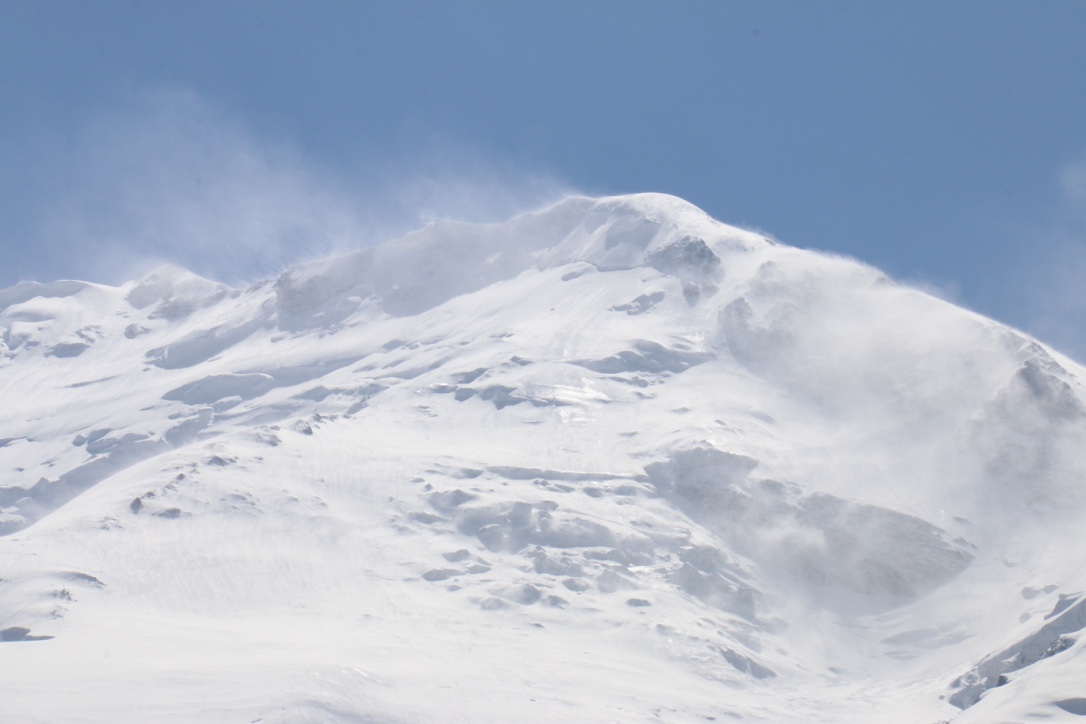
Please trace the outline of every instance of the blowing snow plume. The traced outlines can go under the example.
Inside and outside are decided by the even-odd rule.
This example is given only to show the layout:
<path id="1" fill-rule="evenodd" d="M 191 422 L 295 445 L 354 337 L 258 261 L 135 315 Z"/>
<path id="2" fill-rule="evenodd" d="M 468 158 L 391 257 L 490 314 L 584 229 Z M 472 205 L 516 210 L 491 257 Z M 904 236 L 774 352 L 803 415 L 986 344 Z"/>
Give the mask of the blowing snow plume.
<path id="1" fill-rule="evenodd" d="M 79 124 L 68 139 L 47 138 L 6 160 L 28 182 L 13 186 L 5 236 L 34 252 L 11 258 L 7 273 L 44 278 L 88 278 L 114 284 L 144 273 L 157 264 L 170 263 L 230 284 L 274 276 L 294 263 L 373 244 L 436 219 L 452 218 L 478 222 L 496 221 L 566 196 L 568 188 L 551 177 L 527 173 L 455 145 L 419 140 L 416 154 L 333 167 L 301 154 L 290 143 L 257 134 L 219 107 L 186 90 L 169 90 L 144 94 L 115 109 L 102 112 Z M 14 284 L 19 276 L 0 280 Z"/>
<path id="2" fill-rule="evenodd" d="M 19 286 L 0 292 L 0 375 L 7 397 L 0 429 L 0 527 L 0 674 L 9 685 L 0 709 L 8 718 L 143 721 L 177 715 L 200 721 L 502 720 L 514 707 L 523 721 L 974 721 L 1075 713 L 1083 671 L 1080 637 L 1086 570 L 1073 541 L 1084 523 L 1086 408 L 1082 367 L 1014 330 L 898 284 L 868 266 L 785 246 L 718 222 L 677 197 L 647 194 L 596 199 L 576 196 L 494 225 L 439 220 L 400 238 L 287 269 L 275 279 L 238 289 L 169 267 L 117 287 L 74 282 Z"/>
<path id="3" fill-rule="evenodd" d="M 1029 328 L 1072 354 L 1079 360 L 1086 359 L 1086 339 L 1083 334 L 1082 320 L 1086 317 L 1086 296 L 1080 283 L 1086 272 L 1086 154 L 1073 162 L 1065 165 L 1059 175 L 1060 196 L 1046 223 L 1034 226 L 1028 233 L 1030 239 L 1029 258 L 1025 262 L 1028 284 L 1024 298 L 1029 311 Z"/>

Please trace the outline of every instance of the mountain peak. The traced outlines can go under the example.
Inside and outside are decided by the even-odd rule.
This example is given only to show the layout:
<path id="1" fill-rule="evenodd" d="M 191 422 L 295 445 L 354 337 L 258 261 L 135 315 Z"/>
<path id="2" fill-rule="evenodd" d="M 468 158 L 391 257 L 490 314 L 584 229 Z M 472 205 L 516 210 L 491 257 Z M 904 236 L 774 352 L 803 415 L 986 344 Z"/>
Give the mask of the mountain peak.
<path id="1" fill-rule="evenodd" d="M 1016 331 L 904 286 L 857 262 L 787 247 L 723 224 L 674 196 L 642 194 L 598 199 L 574 197 L 495 225 L 439 221 L 398 239 L 292 269 L 241 291 L 168 266 L 117 289 L 75 282 L 27 283 L 0 292 L 0 470 L 0 644 L 53 638 L 37 659 L 94 685 L 57 704 L 50 717 L 137 721 L 199 708 L 211 720 L 437 720 L 453 711 L 482 720 L 506 719 L 511 706 L 538 722 L 581 711 L 585 718 L 702 720 L 736 715 L 779 721 L 984 721 L 1012 710 L 1023 719 L 1077 696 L 1086 569 L 1072 544 L 1086 517 L 1086 390 L 1082 368 Z M 31 677 L 14 652 L 0 661 L 16 718 L 39 716 Z M 138 708 L 93 693 L 123 688 L 143 691 Z M 247 676 L 228 680 L 214 673 L 224 660 Z M 97 653 L 111 647 L 126 653 L 104 668 Z"/>
<path id="2" fill-rule="evenodd" d="M 710 274 L 720 265 L 719 253 L 731 253 L 768 244 L 762 237 L 721 224 L 684 200 L 663 194 L 639 194 L 596 199 L 574 196 L 542 210 L 525 213 L 503 223 L 482 225 L 445 221 L 435 222 L 402 238 L 338 257 L 296 267 L 284 273 L 277 281 L 280 309 L 289 318 L 308 313 L 345 296 L 378 297 L 387 312 L 397 317 L 419 313 L 454 298 L 528 271 L 584 263 L 603 271 L 650 266 L 666 273 Z"/>

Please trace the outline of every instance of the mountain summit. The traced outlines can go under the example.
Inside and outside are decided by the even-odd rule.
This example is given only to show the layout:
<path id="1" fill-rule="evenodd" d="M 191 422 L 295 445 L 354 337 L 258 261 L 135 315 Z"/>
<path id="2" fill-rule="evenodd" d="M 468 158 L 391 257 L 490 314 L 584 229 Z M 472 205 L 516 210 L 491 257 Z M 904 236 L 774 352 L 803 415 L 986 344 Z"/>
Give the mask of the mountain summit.
<path id="1" fill-rule="evenodd" d="M 1076 544 L 1086 521 L 1086 371 L 1017 331 L 905 286 L 858 262 L 789 247 L 715 221 L 680 198 L 643 194 L 599 199 L 575 197 L 497 225 L 438 222 L 399 239 L 292 270 L 240 290 L 167 266 L 118 288 L 81 282 L 25 283 L 0 291 L 0 674 L 5 682 L 0 718 L 11 721 L 541 721 L 982 722 L 1084 716 L 1086 562 Z"/>

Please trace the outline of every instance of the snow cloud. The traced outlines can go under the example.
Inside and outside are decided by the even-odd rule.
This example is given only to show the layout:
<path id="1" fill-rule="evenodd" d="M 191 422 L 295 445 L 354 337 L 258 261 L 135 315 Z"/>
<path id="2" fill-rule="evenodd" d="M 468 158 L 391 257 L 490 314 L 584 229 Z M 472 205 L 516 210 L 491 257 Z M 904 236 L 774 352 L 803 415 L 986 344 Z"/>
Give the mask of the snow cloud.
<path id="1" fill-rule="evenodd" d="M 146 93 L 80 124 L 68 139 L 45 138 L 16 160 L 30 170 L 31 182 L 21 189 L 22 207 L 22 276 L 69 276 L 114 284 L 137 276 L 156 264 L 169 262 L 232 284 L 274 275 L 291 263 L 381 241 L 441 217 L 490 222 L 567 195 L 569 188 L 548 175 L 527 173 L 454 145 L 418 144 L 426 150 L 415 157 L 388 159 L 346 172 L 323 166 L 288 143 L 259 136 L 226 111 L 189 90 L 175 89 Z"/>
<path id="2" fill-rule="evenodd" d="M 1086 281 L 1086 153 L 1073 162 L 1066 164 L 1059 173 L 1060 200 L 1049 221 L 1031 233 L 1030 259 L 1027 263 L 1028 304 L 1031 308 L 1030 331 L 1080 361 L 1086 361 Z"/>

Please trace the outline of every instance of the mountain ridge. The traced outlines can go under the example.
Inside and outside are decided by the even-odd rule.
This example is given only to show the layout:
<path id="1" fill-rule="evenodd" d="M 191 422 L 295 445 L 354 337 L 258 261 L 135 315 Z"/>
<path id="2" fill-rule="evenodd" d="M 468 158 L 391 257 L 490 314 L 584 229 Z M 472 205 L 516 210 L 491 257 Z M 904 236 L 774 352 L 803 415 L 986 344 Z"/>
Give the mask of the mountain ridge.
<path id="1" fill-rule="evenodd" d="M 215 722 L 253 713 L 268 721 L 439 720 L 450 710 L 487 721 L 534 696 L 544 702 L 526 720 L 701 720 L 728 715 L 760 721 L 983 721 L 994 714 L 1076 716 L 1077 631 L 1086 572 L 1070 541 L 1082 522 L 1086 394 L 1082 367 L 1019 332 L 897 283 L 869 265 L 792 248 L 720 223 L 678 198 L 648 194 L 600 199 L 576 197 L 495 225 L 437 222 L 398 240 L 301 266 L 239 290 L 167 266 L 117 288 L 71 281 L 0 289 L 0 381 L 7 396 L 0 453 L 7 479 L 0 493 L 0 626 L 13 640 L 55 636 L 19 649 L 3 671 L 23 692 L 4 705 L 18 718 L 42 721 L 42 671 L 68 660 L 86 665 L 97 635 L 122 641 L 130 657 L 100 672 L 97 684 L 139 681 L 150 697 L 129 713 L 86 688 L 72 696 L 90 720 L 131 720 L 208 705 L 197 718 Z M 185 643 L 185 631 L 217 631 L 237 649 L 239 691 L 215 679 L 216 659 Z M 267 668 L 257 657 L 272 630 L 286 636 L 291 653 Z M 562 653 L 584 646 L 611 678 Z M 313 683 L 306 666 L 342 683 L 340 692 Z M 281 691 L 245 677 L 275 670 Z M 192 686 L 168 692 L 169 676 L 191 677 Z M 480 635 L 502 642 L 472 655 Z M 434 665 L 410 652 L 423 644 L 434 653 Z M 997 656 L 1035 650 L 1011 666 Z M 134 644 L 130 622 L 155 645 Z M 491 671 L 519 672 L 513 684 Z M 231 627 L 244 610 L 254 623 Z"/>

